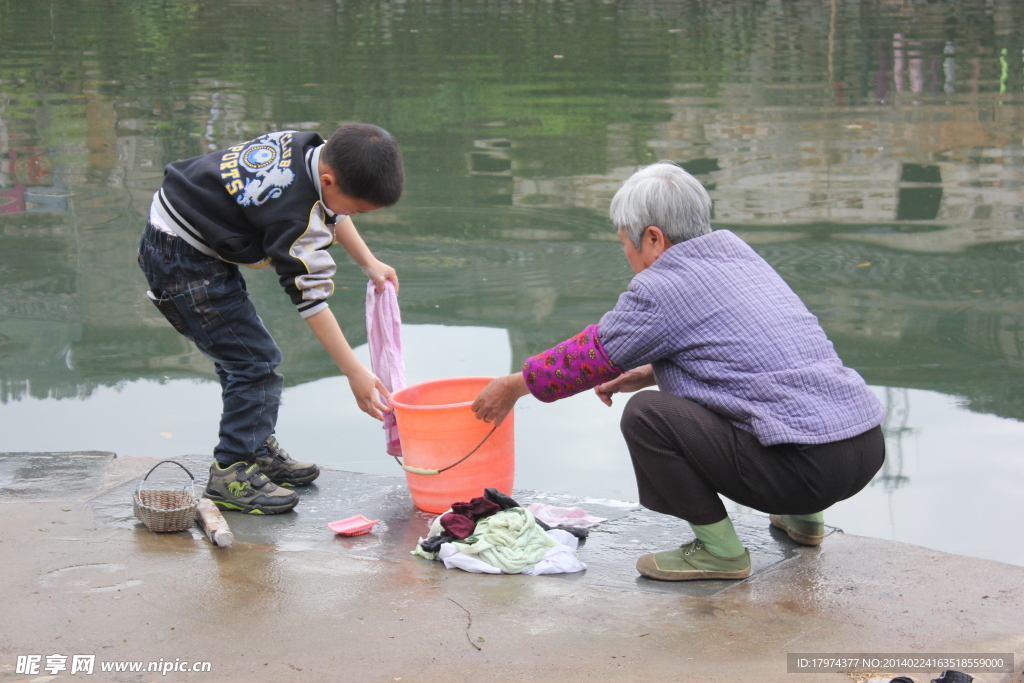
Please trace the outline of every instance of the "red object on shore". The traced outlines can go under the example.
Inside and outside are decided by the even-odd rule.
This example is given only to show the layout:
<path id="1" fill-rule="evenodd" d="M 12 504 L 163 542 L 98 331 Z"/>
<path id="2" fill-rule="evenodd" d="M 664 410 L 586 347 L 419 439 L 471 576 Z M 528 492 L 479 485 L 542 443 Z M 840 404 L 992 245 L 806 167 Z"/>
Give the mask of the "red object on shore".
<path id="1" fill-rule="evenodd" d="M 352 517 L 328 523 L 328 527 L 333 531 L 339 534 L 347 536 L 353 536 L 368 533 L 380 520 L 370 520 L 362 515 L 357 515 Z"/>

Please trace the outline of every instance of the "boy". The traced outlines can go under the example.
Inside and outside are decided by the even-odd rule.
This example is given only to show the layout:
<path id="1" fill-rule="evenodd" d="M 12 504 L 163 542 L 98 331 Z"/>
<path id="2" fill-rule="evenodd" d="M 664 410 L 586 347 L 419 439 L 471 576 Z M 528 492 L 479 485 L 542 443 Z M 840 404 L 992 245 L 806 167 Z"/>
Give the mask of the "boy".
<path id="1" fill-rule="evenodd" d="M 337 130 L 326 143 L 317 133 L 290 131 L 269 133 L 226 149 L 167 165 L 163 185 L 154 197 L 137 258 L 152 291 L 147 293 L 169 322 L 213 361 L 222 386 L 223 410 L 209 481 L 203 494 L 220 508 L 252 514 L 275 514 L 294 509 L 299 497 L 290 487 L 307 485 L 320 474 L 316 464 L 295 461 L 279 445 L 274 435 L 283 379 L 276 371 L 283 355 L 250 303 L 239 267 L 273 267 L 299 313 L 347 379 L 360 409 L 379 420 L 386 409 L 376 393 L 389 394 L 380 381 L 357 360 L 326 301 L 333 291 L 334 261 L 326 250 L 336 240 L 381 291 L 387 279 L 399 287 L 395 270 L 375 258 L 358 234 L 350 216 L 393 205 L 401 196 L 404 180 L 401 154 L 395 139 L 381 127 L 353 123 Z"/>

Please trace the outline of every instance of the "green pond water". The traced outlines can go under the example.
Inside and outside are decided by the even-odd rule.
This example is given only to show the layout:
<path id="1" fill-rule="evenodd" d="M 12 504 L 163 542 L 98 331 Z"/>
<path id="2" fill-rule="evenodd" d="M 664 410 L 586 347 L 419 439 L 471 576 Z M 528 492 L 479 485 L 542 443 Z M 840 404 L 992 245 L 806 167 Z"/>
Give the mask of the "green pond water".
<path id="1" fill-rule="evenodd" d="M 283 128 L 316 130 L 327 136 L 342 122 L 370 121 L 393 131 L 404 151 L 408 182 L 399 206 L 355 219 L 372 250 L 399 271 L 409 380 L 502 373 L 593 322 L 612 306 L 632 276 L 605 214 L 611 195 L 638 165 L 662 159 L 676 160 L 705 183 L 715 203 L 715 227 L 734 230 L 771 263 L 816 314 L 845 362 L 862 374 L 886 405 L 887 464 L 867 489 L 829 511 L 827 521 L 854 532 L 1024 565 L 1020 503 L 1024 496 L 1024 150 L 1024 4 L 1007 0 L 978 1 L 430 2 L 123 0 L 0 0 L 0 451 L 102 450 L 157 457 L 210 452 L 215 442 L 220 393 L 209 362 L 172 330 L 149 303 L 133 254 L 164 164 Z M 277 434 L 294 455 L 340 469 L 398 475 L 377 425 L 357 411 L 347 386 L 269 272 L 252 272 L 247 279 L 263 318 L 285 351 L 286 394 Z M 619 411 L 583 395 L 546 407 L 527 397 L 517 409 L 517 487 L 635 502 L 631 465 L 617 426 Z M 364 278 L 336 247 L 339 269 L 332 306 L 353 345 L 364 344 Z"/>

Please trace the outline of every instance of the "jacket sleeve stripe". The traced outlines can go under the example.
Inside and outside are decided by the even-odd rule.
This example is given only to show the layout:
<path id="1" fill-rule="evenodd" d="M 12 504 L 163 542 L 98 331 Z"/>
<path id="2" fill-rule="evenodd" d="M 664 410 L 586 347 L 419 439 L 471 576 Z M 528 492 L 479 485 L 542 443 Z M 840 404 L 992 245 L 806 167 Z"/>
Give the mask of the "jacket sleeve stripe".
<path id="1" fill-rule="evenodd" d="M 298 305 L 297 309 L 300 315 L 303 319 L 307 318 L 329 307 L 326 301 L 321 300 L 317 301 L 304 302 Z"/>

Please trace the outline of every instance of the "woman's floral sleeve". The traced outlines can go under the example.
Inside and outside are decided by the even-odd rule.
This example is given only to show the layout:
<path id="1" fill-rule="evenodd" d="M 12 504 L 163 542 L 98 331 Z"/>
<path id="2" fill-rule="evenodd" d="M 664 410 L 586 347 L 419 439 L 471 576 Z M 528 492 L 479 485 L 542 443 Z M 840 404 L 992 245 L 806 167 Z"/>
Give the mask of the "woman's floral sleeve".
<path id="1" fill-rule="evenodd" d="M 527 359 L 523 366 L 522 374 L 530 391 L 539 401 L 552 402 L 579 393 L 615 378 L 624 372 L 610 361 L 599 339 L 597 325 L 591 325 L 578 334 L 548 350 Z"/>

